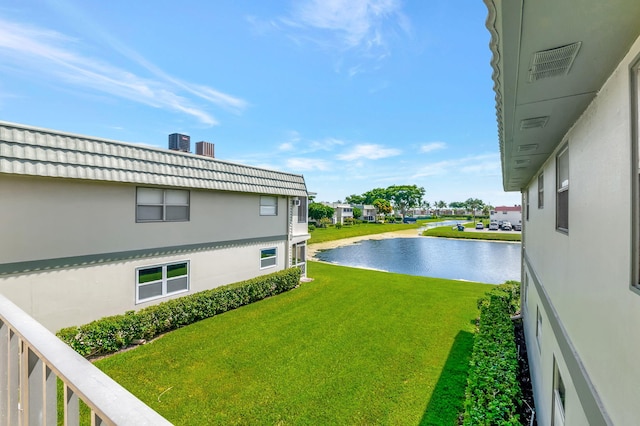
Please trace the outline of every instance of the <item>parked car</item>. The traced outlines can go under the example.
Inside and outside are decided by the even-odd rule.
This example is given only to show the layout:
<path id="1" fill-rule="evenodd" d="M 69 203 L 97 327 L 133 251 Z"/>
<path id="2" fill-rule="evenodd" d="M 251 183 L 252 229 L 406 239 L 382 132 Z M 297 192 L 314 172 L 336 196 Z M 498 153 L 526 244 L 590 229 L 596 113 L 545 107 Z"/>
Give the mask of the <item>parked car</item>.
<path id="1" fill-rule="evenodd" d="M 510 231 L 512 230 L 512 226 L 509 221 L 504 221 L 502 224 L 502 230 L 505 231 Z"/>
<path id="2" fill-rule="evenodd" d="M 522 228 L 521 224 L 514 224 L 513 226 L 513 230 L 516 231 L 521 231 L 522 229 Z"/>
<path id="3" fill-rule="evenodd" d="M 475 228 L 480 230 L 484 229 L 484 226 L 482 222 L 478 222 L 475 227 Z"/>
<path id="4" fill-rule="evenodd" d="M 488 229 L 491 231 L 495 231 L 499 230 L 499 227 L 497 222 L 491 222 Z"/>

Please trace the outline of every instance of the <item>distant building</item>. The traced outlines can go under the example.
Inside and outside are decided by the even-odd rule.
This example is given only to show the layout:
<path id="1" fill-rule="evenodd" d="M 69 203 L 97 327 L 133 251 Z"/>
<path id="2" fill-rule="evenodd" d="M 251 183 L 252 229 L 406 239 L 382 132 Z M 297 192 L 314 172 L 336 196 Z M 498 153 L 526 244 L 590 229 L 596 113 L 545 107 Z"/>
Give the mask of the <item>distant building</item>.
<path id="1" fill-rule="evenodd" d="M 0 212 L 0 294 L 12 301 L 50 330 L 90 322 L 102 317 L 125 313 L 178 297 L 249 279 L 294 266 L 306 271 L 306 241 L 310 238 L 307 222 L 307 193 L 304 176 L 247 166 L 184 153 L 0 121 L 0 199 L 3 207 Z M 0 328 L 4 329 L 4 306 L 0 306 Z M 0 396 L 0 424 L 5 413 Z M 0 347 L 9 340 L 0 338 Z"/>
<path id="2" fill-rule="evenodd" d="M 495 210 L 490 211 L 490 221 L 498 222 L 499 225 L 506 221 L 510 222 L 513 225 L 522 223 L 522 210 L 521 206 L 517 205 L 518 206 L 499 206 L 495 207 Z"/>
<path id="3" fill-rule="evenodd" d="M 214 152 L 214 144 L 209 142 L 203 141 L 201 141 L 196 143 L 195 148 L 196 146 L 196 153 L 197 155 L 201 155 L 213 158 L 215 157 Z"/>
<path id="4" fill-rule="evenodd" d="M 190 136 L 176 133 L 169 135 L 169 149 L 172 150 L 186 152 L 190 152 Z"/>

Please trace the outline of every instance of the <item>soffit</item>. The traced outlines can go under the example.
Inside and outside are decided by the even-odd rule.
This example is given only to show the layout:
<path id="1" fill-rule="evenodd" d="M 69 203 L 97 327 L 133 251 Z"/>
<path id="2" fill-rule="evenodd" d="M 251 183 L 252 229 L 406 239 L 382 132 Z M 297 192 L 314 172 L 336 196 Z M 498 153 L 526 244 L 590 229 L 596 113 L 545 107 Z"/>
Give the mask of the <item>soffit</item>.
<path id="1" fill-rule="evenodd" d="M 0 173 L 104 181 L 123 182 L 137 184 L 167 186 L 295 196 L 307 196 L 307 191 L 303 176 L 226 162 L 206 157 L 109 140 L 78 135 L 0 121 Z"/>
<path id="2" fill-rule="evenodd" d="M 489 12 L 487 27 L 493 36 L 490 45 L 493 55 L 492 62 L 504 187 L 508 191 L 518 191 L 526 185 L 546 159 L 562 141 L 567 132 L 584 111 L 640 33 L 640 1 L 622 0 L 583 0 L 577 8 L 575 2 L 559 2 L 555 0 L 540 0 L 524 2 L 520 0 L 484 0 Z M 567 74 L 530 82 L 531 59 L 535 53 L 581 42 L 581 46 Z M 547 117 L 545 127 L 521 128 L 522 120 Z M 523 151 L 519 147 L 525 145 L 537 147 Z"/>

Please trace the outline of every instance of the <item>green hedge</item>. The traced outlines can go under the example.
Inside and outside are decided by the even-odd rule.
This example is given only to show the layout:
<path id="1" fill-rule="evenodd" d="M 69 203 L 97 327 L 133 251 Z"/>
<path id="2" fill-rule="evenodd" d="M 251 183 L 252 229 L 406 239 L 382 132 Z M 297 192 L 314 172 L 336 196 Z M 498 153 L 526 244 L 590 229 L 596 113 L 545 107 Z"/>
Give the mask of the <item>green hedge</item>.
<path id="1" fill-rule="evenodd" d="M 57 336 L 80 354 L 86 357 L 111 353 L 128 346 L 138 339 L 150 339 L 160 334 L 268 297 L 293 289 L 299 284 L 300 271 L 297 267 L 245 281 L 200 292 L 183 297 L 174 299 L 136 311 L 129 311 L 124 314 L 103 318 L 85 325 L 65 328 L 58 331 Z"/>
<path id="2" fill-rule="evenodd" d="M 495 288 L 484 298 L 479 300 L 480 318 L 477 332 L 475 338 L 465 396 L 464 425 L 521 425 L 517 411 L 522 402 L 521 390 L 518 378 L 518 359 L 514 333 L 514 327 L 510 316 L 519 310 L 519 282 L 509 282 Z"/>

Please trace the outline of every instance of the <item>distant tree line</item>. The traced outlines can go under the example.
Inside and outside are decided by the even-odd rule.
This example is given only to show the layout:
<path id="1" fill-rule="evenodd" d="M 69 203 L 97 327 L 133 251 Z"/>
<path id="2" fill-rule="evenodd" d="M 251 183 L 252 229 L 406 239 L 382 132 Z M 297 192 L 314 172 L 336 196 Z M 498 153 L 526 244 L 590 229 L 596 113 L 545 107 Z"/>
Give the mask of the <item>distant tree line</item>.
<path id="1" fill-rule="evenodd" d="M 470 198 L 465 201 L 447 203 L 442 200 L 431 202 L 424 200 L 425 189 L 416 185 L 393 185 L 386 188 L 375 188 L 359 195 L 355 194 L 350 195 L 345 198 L 345 203 L 352 205 L 373 205 L 377 210 L 379 214 L 388 215 L 394 210 L 404 217 L 409 209 L 420 207 L 428 210 L 435 209 L 437 216 L 446 208 L 467 210 L 472 212 L 475 220 L 476 212 L 481 211 L 484 215 L 488 216 L 492 206 L 477 198 Z M 334 212 L 333 208 L 320 203 L 312 202 L 309 206 L 309 218 L 319 221 L 324 218 L 331 218 Z M 362 214 L 359 209 L 354 209 L 354 218 L 359 218 Z"/>
<path id="2" fill-rule="evenodd" d="M 408 209 L 419 207 L 423 204 L 423 198 L 425 194 L 425 188 L 414 185 L 393 185 L 386 188 L 375 188 L 360 195 L 353 194 L 345 198 L 346 203 L 354 205 L 373 205 L 377 209 L 379 213 L 388 214 L 395 210 L 403 216 L 405 216 Z"/>

